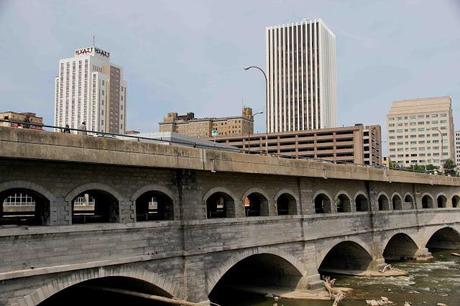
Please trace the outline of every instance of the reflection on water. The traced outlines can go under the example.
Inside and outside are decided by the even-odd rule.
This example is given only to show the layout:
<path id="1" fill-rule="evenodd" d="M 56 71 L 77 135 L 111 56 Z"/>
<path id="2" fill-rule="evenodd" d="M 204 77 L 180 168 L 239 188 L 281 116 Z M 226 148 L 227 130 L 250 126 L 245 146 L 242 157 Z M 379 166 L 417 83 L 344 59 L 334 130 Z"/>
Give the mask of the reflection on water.
<path id="1" fill-rule="evenodd" d="M 434 259 L 427 262 L 418 262 L 414 261 L 398 263 L 394 263 L 393 266 L 409 272 L 409 276 L 377 278 L 342 276 L 336 276 L 337 279 L 336 286 L 349 287 L 354 289 L 353 293 L 344 300 L 340 305 L 347 306 L 361 306 L 366 305 L 365 300 L 374 299 L 378 299 L 382 296 L 389 298 L 393 303 L 394 306 L 404 305 L 405 300 L 410 302 L 412 306 L 430 306 L 439 303 L 444 303 L 450 306 L 456 306 L 460 305 L 460 257 L 456 257 L 449 254 L 459 251 L 441 251 L 433 253 Z M 275 304 L 272 298 L 243 296 L 243 301 L 232 300 L 222 306 L 283 306 L 328 306 L 332 305 L 332 301 L 296 301 L 282 300 Z"/>

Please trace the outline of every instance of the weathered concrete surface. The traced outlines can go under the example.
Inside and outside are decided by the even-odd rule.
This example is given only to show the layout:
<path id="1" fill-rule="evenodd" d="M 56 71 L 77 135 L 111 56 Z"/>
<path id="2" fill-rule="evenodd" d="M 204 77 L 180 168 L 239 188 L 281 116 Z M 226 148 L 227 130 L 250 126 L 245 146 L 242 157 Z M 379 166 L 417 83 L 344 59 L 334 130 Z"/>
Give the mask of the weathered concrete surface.
<path id="1" fill-rule="evenodd" d="M 15 305 L 37 305 L 48 297 L 68 287 L 90 279 L 112 276 L 120 276 L 144 280 L 175 296 L 195 301 L 207 300 L 210 292 L 231 268 L 250 257 L 271 254 L 298 272 L 301 277 L 298 287 L 310 287 L 318 281 L 318 270 L 335 247 L 344 242 L 348 247 L 339 254 L 350 259 L 349 264 L 354 265 L 367 256 L 367 267 L 374 270 L 384 263 L 383 254 L 391 239 L 403 233 L 413 245 L 405 248 L 418 258 L 428 255 L 427 242 L 439 229 L 450 228 L 460 233 L 460 209 L 453 207 L 453 198 L 460 195 L 460 179 L 383 170 L 354 166 L 295 160 L 149 144 L 83 136 L 0 128 L 0 192 L 15 188 L 23 188 L 37 191 L 50 201 L 50 217 L 48 226 L 0 227 L 0 304 Z M 102 190 L 114 196 L 119 204 L 119 223 L 72 225 L 72 199 L 81 192 L 94 189 Z M 140 195 L 149 190 L 161 191 L 172 199 L 174 206 L 174 221 L 135 222 L 135 202 Z M 206 199 L 216 192 L 225 192 L 232 200 L 235 218 L 206 219 Z M 266 200 L 268 216 L 244 217 L 243 199 L 252 192 L 260 193 Z M 295 215 L 277 216 L 277 199 L 282 194 L 289 194 L 295 201 Z M 315 214 L 314 200 L 321 193 L 331 201 L 331 213 Z M 436 208 L 436 200 L 441 194 L 447 198 L 447 208 L 422 209 L 422 198 L 426 195 L 432 198 Z M 338 213 L 336 204 L 339 195 L 346 195 L 351 205 L 350 212 Z M 400 211 L 391 206 L 394 195 L 403 199 L 408 194 L 413 200 L 413 205 L 404 205 Z M 369 201 L 369 211 L 357 212 L 355 201 L 359 194 Z M 390 200 L 389 210 L 378 212 L 378 200 L 382 195 Z M 215 172 L 210 172 L 213 159 Z"/>

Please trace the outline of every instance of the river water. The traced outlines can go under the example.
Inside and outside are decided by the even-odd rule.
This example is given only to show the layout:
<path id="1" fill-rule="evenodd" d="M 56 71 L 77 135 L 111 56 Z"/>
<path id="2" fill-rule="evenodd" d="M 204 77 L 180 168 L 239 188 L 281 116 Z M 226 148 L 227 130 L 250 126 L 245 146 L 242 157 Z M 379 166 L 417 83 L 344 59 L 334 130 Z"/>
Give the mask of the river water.
<path id="1" fill-rule="evenodd" d="M 374 299 L 378 300 L 383 296 L 387 298 L 394 303 L 389 305 L 395 306 L 404 305 L 405 300 L 410 302 L 412 306 L 434 306 L 438 303 L 443 303 L 449 306 L 460 306 L 460 257 L 451 256 L 452 252 L 458 252 L 460 251 L 445 251 L 433 252 L 434 259 L 426 262 L 409 261 L 405 262 L 393 263 L 392 266 L 409 272 L 409 276 L 377 278 L 342 276 L 333 276 L 337 278 L 336 286 L 343 287 L 349 287 L 355 289 L 339 304 L 345 306 L 362 306 L 366 305 L 366 300 Z M 305 301 L 280 300 L 276 305 L 272 298 L 249 296 L 245 296 L 244 301 L 233 301 L 228 303 L 224 303 L 223 306 L 274 306 L 331 306 L 333 301 L 317 301 L 313 300 Z"/>

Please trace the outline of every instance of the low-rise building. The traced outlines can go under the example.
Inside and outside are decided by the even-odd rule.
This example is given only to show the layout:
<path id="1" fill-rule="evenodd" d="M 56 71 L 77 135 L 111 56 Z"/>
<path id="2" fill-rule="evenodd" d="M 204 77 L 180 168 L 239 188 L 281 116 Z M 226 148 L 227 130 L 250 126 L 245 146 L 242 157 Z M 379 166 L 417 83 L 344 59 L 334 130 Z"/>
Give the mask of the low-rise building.
<path id="1" fill-rule="evenodd" d="M 36 113 L 28 112 L 18 112 L 9 111 L 5 112 L 0 112 L 0 120 L 6 120 L 12 122 L 0 122 L 0 126 L 22 128 L 43 129 L 43 118 L 36 116 Z"/>
<path id="2" fill-rule="evenodd" d="M 206 138 L 214 136 L 240 136 L 253 134 L 253 118 L 252 109 L 248 107 L 244 107 L 241 116 L 214 118 L 195 118 L 194 113 L 188 113 L 184 115 L 179 115 L 175 112 L 166 114 L 163 122 L 159 123 L 160 132 L 172 132 L 188 136 L 199 138 Z"/>
<path id="3" fill-rule="evenodd" d="M 260 133 L 252 135 L 238 136 L 221 136 L 212 138 L 215 142 L 223 143 L 237 147 L 243 152 L 254 154 L 266 154 L 275 155 L 292 158 L 311 158 L 327 160 L 338 163 L 350 163 L 370 165 L 382 165 L 380 126 L 376 125 L 370 126 L 364 126 L 359 124 L 354 126 L 322 129 L 274 133 Z"/>
<path id="4" fill-rule="evenodd" d="M 436 166 L 440 166 L 448 159 L 455 159 L 454 133 L 453 126 L 452 101 L 451 97 L 436 97 L 432 98 L 422 98 L 398 101 L 394 101 L 387 116 L 388 140 L 388 154 L 392 161 L 402 167 L 409 167 L 413 165 L 427 165 L 432 164 Z"/>

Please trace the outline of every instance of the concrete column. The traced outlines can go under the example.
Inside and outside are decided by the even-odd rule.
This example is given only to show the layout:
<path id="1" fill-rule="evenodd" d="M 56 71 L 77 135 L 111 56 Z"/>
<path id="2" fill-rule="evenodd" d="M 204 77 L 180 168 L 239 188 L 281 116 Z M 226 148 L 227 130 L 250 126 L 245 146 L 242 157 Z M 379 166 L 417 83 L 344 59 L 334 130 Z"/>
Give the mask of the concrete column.
<path id="1" fill-rule="evenodd" d="M 206 206 L 202 199 L 202 195 L 199 182 L 197 180 L 197 176 L 195 171 L 191 170 L 176 170 L 176 183 L 178 191 L 179 215 L 182 220 L 189 220 L 206 219 Z"/>
<path id="2" fill-rule="evenodd" d="M 277 214 L 277 206 L 275 201 L 273 200 L 275 199 L 269 198 L 268 201 L 269 216 L 276 216 Z"/>
<path id="3" fill-rule="evenodd" d="M 184 273 L 186 285 L 186 299 L 191 302 L 202 303 L 205 305 L 209 305 L 209 301 L 207 289 L 206 278 L 206 260 L 201 256 L 189 256 L 184 258 Z"/>
<path id="4" fill-rule="evenodd" d="M 429 252 L 428 248 L 419 248 L 415 254 L 415 259 L 419 261 L 423 261 L 432 259 L 433 257 L 431 253 L 432 252 Z"/>
<path id="5" fill-rule="evenodd" d="M 375 212 L 379 210 L 378 207 L 378 197 L 377 199 L 378 191 L 377 186 L 372 182 L 368 182 L 369 185 L 368 190 L 369 204 L 370 210 Z"/>
<path id="6" fill-rule="evenodd" d="M 300 195 L 299 204 L 299 214 L 304 215 L 314 214 L 313 193 L 312 184 L 310 179 L 306 178 L 300 178 L 299 181 L 299 191 Z"/>
<path id="7" fill-rule="evenodd" d="M 68 225 L 72 224 L 72 205 L 71 201 L 66 201 L 65 202 L 64 197 L 56 197 L 56 200 L 52 206 L 50 207 L 51 211 L 51 218 L 52 222 L 57 222 L 54 224 L 50 224 L 53 225 Z M 55 218 L 55 220 L 52 219 Z M 54 218 L 53 216 L 54 213 Z"/>
<path id="8" fill-rule="evenodd" d="M 135 222 L 136 211 L 135 210 L 135 205 L 134 201 L 133 201 L 124 200 L 119 202 L 119 214 L 120 214 L 119 218 L 119 222 L 122 223 L 130 223 Z"/>

